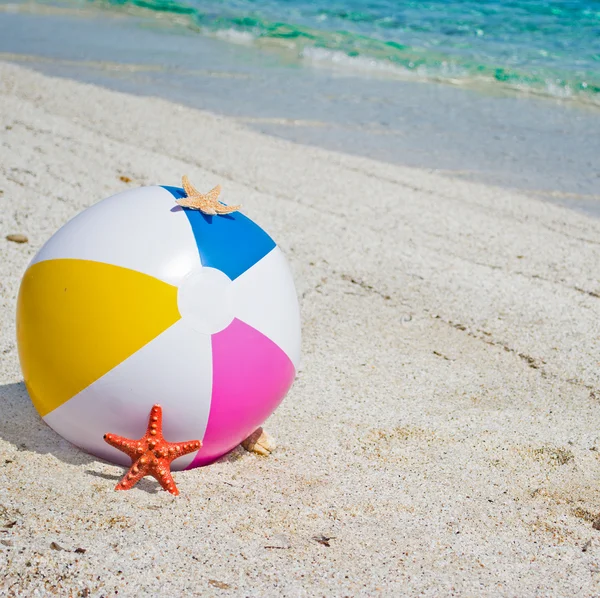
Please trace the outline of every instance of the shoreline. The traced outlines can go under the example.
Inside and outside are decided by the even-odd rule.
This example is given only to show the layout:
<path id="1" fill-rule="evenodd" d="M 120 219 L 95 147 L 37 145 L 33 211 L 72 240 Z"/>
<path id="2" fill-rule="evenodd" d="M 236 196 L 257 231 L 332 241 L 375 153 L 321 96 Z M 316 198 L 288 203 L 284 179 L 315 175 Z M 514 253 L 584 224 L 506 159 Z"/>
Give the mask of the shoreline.
<path id="1" fill-rule="evenodd" d="M 173 32 L 192 33 L 242 46 L 252 51 L 266 51 L 284 58 L 290 63 L 324 69 L 348 75 L 389 78 L 412 82 L 436 83 L 470 89 L 493 95 L 506 95 L 549 99 L 582 108 L 600 109 L 600 102 L 593 91 L 597 88 L 593 79 L 588 81 L 567 81 L 565 72 L 547 71 L 544 67 L 527 73 L 520 67 L 503 63 L 469 64 L 447 47 L 451 54 L 423 53 L 424 47 L 414 47 L 374 33 L 376 37 L 362 36 L 372 53 L 360 46 L 354 48 L 357 31 L 351 31 L 343 28 L 352 25 L 353 19 L 338 21 L 338 31 L 319 27 L 313 29 L 310 24 L 278 22 L 262 18 L 256 13 L 246 21 L 226 9 L 219 17 L 218 12 L 202 11 L 192 2 L 165 4 L 158 2 L 106 2 L 83 5 L 63 0 L 50 4 L 18 1 L 0 4 L 0 12 L 21 12 L 70 15 L 83 18 L 136 19 L 150 27 L 169 29 Z M 331 44 L 330 34 L 337 34 L 337 44 Z M 327 14 L 316 21 L 329 22 Z M 393 28 L 386 33 L 393 35 L 398 33 Z M 593 78 L 594 74 L 592 69 L 586 75 Z M 584 71 L 579 71 L 578 75 L 585 77 Z M 467 15 L 455 15 L 458 19 Z"/>
<path id="2" fill-rule="evenodd" d="M 21 596 L 49 593 L 143 595 L 437 595 L 447 593 L 484 596 L 595 595 L 600 591 L 598 533 L 591 525 L 600 512 L 599 424 L 600 370 L 600 220 L 508 190 L 265 136 L 225 117 L 152 98 L 129 95 L 0 63 L 0 252 L 0 349 L 3 357 L 0 368 L 0 526 L 10 524 L 0 546 L 0 591 Z M 14 306 L 22 272 L 38 248 L 63 222 L 97 200 L 137 185 L 176 184 L 184 173 L 206 189 L 221 183 L 224 202 L 237 203 L 274 237 L 290 261 L 302 307 L 304 362 L 292 390 L 265 426 L 280 448 L 267 459 L 236 451 L 208 468 L 174 474 L 182 496 L 173 499 L 148 479 L 131 492 L 112 492 L 123 469 L 96 460 L 68 444 L 41 422 L 23 387 L 14 339 Z M 26 233 L 30 243 L 18 245 L 4 240 L 7 233 Z M 332 538 L 327 547 L 314 538 Z"/>
<path id="3" fill-rule="evenodd" d="M 16 12 L 3 14 L 4 31 L 0 38 L 0 58 L 26 62 L 26 66 L 52 76 L 65 77 L 147 97 L 153 96 L 236 119 L 258 131 L 308 145 L 365 156 L 389 163 L 433 170 L 451 176 L 522 191 L 600 217 L 600 198 L 594 157 L 600 154 L 600 122 L 596 111 L 532 97 L 493 95 L 442 84 L 343 74 L 334 70 L 298 65 L 288 56 L 201 35 L 184 28 L 171 29 L 152 19 L 97 10 L 98 17 L 73 16 L 60 11 L 46 14 Z M 66 41 L 57 46 L 57 37 Z"/>

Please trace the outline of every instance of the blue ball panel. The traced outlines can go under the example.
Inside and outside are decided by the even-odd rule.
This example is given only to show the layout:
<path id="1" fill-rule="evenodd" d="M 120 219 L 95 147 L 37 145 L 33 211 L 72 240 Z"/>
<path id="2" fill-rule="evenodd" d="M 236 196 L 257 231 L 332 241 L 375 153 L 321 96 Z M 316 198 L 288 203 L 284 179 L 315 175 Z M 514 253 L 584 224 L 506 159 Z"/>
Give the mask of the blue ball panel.
<path id="1" fill-rule="evenodd" d="M 202 265 L 220 270 L 233 280 L 251 267 L 271 251 L 276 245 L 269 235 L 251 220 L 239 212 L 223 215 L 214 216 L 206 215 L 199 211 L 183 208 L 186 213 L 194 234 Z M 184 198 L 186 194 L 182 188 L 162 186 L 177 199 Z"/>

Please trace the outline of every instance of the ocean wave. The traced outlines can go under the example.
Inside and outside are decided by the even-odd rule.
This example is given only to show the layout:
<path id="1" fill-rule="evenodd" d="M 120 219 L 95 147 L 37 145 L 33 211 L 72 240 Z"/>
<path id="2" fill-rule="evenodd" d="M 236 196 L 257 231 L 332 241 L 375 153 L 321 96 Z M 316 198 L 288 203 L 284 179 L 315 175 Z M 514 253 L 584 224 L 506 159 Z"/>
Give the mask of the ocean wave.
<path id="1" fill-rule="evenodd" d="M 252 44 L 256 38 L 253 34 L 247 31 L 242 31 L 232 28 L 225 29 L 210 30 L 207 32 L 218 38 L 229 42 L 244 45 Z"/>
<path id="2" fill-rule="evenodd" d="M 468 77 L 468 72 L 456 64 L 440 62 L 433 69 L 422 63 L 412 66 L 410 60 L 406 66 L 389 60 L 383 60 L 364 55 L 349 55 L 341 51 L 315 47 L 306 47 L 301 51 L 300 56 L 303 60 L 316 66 L 328 65 L 359 73 L 380 74 L 395 76 L 402 78 L 425 80 L 434 80 L 454 82 Z"/>
<path id="3" fill-rule="evenodd" d="M 516 61 L 512 58 L 504 62 L 494 62 L 493 57 L 457 52 L 449 54 L 437 44 L 432 47 L 410 45 L 372 35 L 377 31 L 361 32 L 312 27 L 303 22 L 290 22 L 265 17 L 256 12 L 240 11 L 239 3 L 203 3 L 197 6 L 172 0 L 100 0 L 103 5 L 122 8 L 136 7 L 164 15 L 171 14 L 180 24 L 182 16 L 196 30 L 232 43 L 282 49 L 288 52 L 292 50 L 298 59 L 308 65 L 341 69 L 357 75 L 382 75 L 460 85 L 501 87 L 519 93 L 528 93 L 566 100 L 575 100 L 600 106 L 600 72 L 591 69 L 550 68 L 533 59 Z M 374 23 L 379 27 L 392 27 L 392 23 L 362 12 L 335 11 L 318 9 L 313 10 L 316 20 L 332 18 L 361 23 Z"/>
<path id="4" fill-rule="evenodd" d="M 321 67 L 326 66 L 352 73 L 370 75 L 384 75 L 406 80 L 428 81 L 481 89 L 490 88 L 502 88 L 509 91 L 564 100 L 573 100 L 600 107 L 600 89 L 577 81 L 566 81 L 550 74 L 534 76 L 501 69 L 492 66 L 478 65 L 471 69 L 449 62 L 435 60 L 429 64 L 425 61 L 416 64 L 409 60 L 406 66 L 397 61 L 383 60 L 366 56 L 351 56 L 342 52 L 323 48 L 305 47 L 300 54 L 301 58 L 311 65 Z"/>

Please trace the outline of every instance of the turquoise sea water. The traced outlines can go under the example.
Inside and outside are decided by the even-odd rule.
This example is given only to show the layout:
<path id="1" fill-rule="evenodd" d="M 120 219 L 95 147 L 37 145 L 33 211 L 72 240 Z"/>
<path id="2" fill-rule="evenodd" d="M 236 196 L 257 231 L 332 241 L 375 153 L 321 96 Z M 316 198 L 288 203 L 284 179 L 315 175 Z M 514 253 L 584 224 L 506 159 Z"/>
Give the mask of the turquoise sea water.
<path id="1" fill-rule="evenodd" d="M 600 104 L 600 0 L 430 0 L 426 1 L 372 0 L 220 0 L 91 0 L 109 7 L 142 7 L 176 20 L 205 33 L 212 33 L 236 42 L 274 45 L 295 52 L 303 61 L 365 71 L 380 71 L 404 76 L 458 83 L 509 87 L 539 94 L 575 99 Z"/>

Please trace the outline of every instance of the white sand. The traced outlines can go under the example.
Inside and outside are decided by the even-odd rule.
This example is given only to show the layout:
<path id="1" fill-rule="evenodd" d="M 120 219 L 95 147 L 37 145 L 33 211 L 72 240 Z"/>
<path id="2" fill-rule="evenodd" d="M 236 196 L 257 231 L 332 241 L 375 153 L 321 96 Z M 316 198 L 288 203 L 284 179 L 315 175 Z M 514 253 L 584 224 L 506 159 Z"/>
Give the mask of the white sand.
<path id="1" fill-rule="evenodd" d="M 153 99 L 133 97 L 4 65 L 0 65 L 0 352 L 0 526 L 0 542 L 0 591 L 7 596 L 123 596 L 396 596 L 400 595 L 589 596 L 600 594 L 600 533 L 591 526 L 600 509 L 600 221 L 508 191 L 293 144 L 257 134 L 232 121 Z M 177 183 L 185 172 L 200 188 L 222 183 L 225 202 L 238 203 L 278 241 L 292 264 L 302 305 L 304 366 L 291 392 L 266 427 L 281 447 L 268 459 L 238 451 L 210 468 L 175 474 L 182 495 L 174 499 L 149 479 L 130 492 L 112 491 L 123 469 L 94 460 L 68 444 L 42 423 L 24 391 L 15 344 L 14 311 L 20 277 L 33 254 L 59 226 L 86 206 L 129 186 Z M 3 239 L 8 233 L 26 233 L 31 241 L 21 246 Z M 313 540 L 313 536 L 332 536 L 329 548 Z"/>

